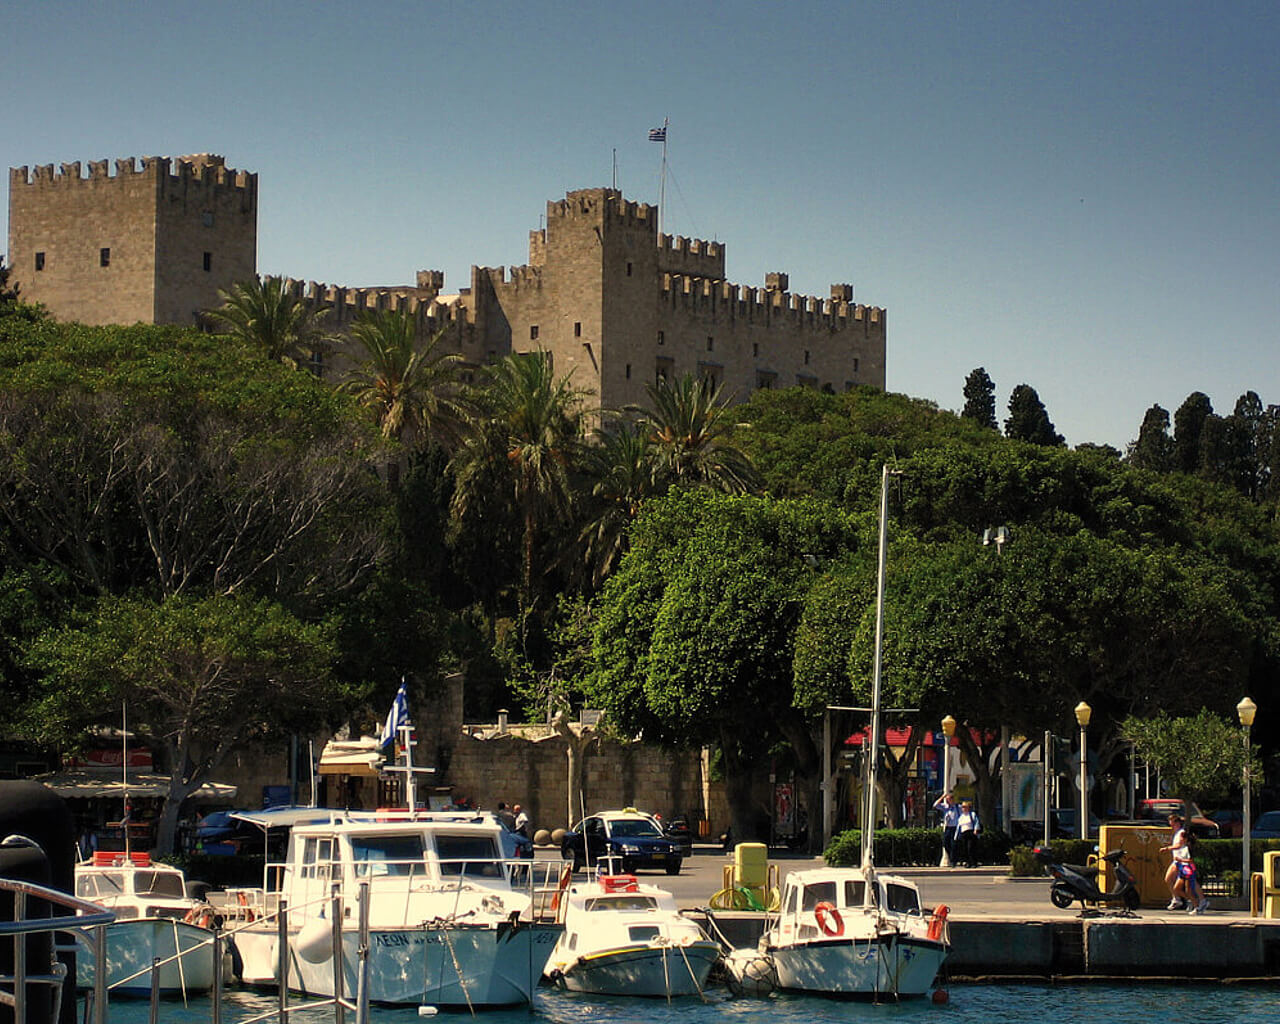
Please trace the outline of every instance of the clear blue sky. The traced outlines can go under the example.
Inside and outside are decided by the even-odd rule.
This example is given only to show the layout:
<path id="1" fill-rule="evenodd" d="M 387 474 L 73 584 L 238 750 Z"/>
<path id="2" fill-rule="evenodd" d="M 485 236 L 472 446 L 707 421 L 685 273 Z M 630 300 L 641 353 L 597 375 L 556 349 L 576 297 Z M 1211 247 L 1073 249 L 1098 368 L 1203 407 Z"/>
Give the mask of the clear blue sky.
<path id="1" fill-rule="evenodd" d="M 1280 4 L 1264 3 L 1107 2 L 875 3 L 546 2 L 272 3 L 7 3 L 0 17 L 0 148 L 5 166 L 211 150 L 260 175 L 259 270 L 349 285 L 408 283 L 418 268 L 444 269 L 448 290 L 466 285 L 471 264 L 522 264 L 545 203 L 569 189 L 610 184 L 614 148 L 626 195 L 657 203 L 660 149 L 645 132 L 671 118 L 666 229 L 726 242 L 730 280 L 758 286 L 768 270 L 789 271 L 793 291 L 826 296 L 831 282 L 853 282 L 858 300 L 889 309 L 888 388 L 959 410 L 965 374 L 983 364 L 996 382 L 999 417 L 1015 384 L 1034 385 L 1067 442 L 1128 443 L 1152 402 L 1173 411 L 1192 390 L 1204 390 L 1223 414 L 1247 388 L 1280 403 L 1276 353 L 1280 296 Z"/>

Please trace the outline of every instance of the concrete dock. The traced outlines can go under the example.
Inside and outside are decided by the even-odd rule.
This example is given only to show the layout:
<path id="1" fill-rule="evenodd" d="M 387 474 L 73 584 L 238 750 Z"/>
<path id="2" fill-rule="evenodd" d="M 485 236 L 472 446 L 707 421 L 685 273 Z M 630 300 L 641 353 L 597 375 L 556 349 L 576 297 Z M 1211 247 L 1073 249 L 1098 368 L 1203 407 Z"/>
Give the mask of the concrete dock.
<path id="1" fill-rule="evenodd" d="M 1238 903 L 1215 900 L 1202 916 L 1143 907 L 1131 918 L 1112 916 L 1081 918 L 1078 905 L 1069 910 L 1056 909 L 1048 899 L 1049 879 L 1009 879 L 1006 868 L 950 869 L 881 867 L 883 872 L 899 874 L 918 882 L 927 905 L 948 904 L 952 952 L 944 969 L 949 979 L 1005 979 L 1128 978 L 1197 980 L 1280 979 L 1280 920 L 1253 918 Z M 643 879 L 674 891 L 682 908 L 705 907 L 712 893 L 720 887 L 721 872 L 728 859 L 719 851 L 706 847 L 689 859 L 679 877 L 654 876 Z M 736 946 L 754 945 L 764 925 L 760 915 L 715 911 L 714 920 Z M 821 865 L 820 858 L 774 857 L 782 873 Z"/>

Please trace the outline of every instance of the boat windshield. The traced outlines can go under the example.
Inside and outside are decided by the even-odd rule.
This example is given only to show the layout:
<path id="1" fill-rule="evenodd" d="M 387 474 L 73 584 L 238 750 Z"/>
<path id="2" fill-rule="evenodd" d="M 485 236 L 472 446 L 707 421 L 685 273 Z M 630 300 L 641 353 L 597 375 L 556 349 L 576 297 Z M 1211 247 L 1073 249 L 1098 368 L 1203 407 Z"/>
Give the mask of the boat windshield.
<path id="1" fill-rule="evenodd" d="M 641 911 L 657 909 L 657 901 L 653 896 L 633 895 L 610 896 L 588 899 L 585 904 L 585 908 L 588 912 L 595 911 Z"/>
<path id="2" fill-rule="evenodd" d="M 847 880 L 844 884 L 845 907 L 860 907 L 865 905 L 866 886 L 864 880 Z M 872 887 L 872 904 L 876 903 L 876 888 Z"/>
<path id="3" fill-rule="evenodd" d="M 382 876 L 409 876 L 424 865 L 424 844 L 422 836 L 417 834 L 403 835 L 353 836 L 351 840 L 352 856 L 357 877 Z"/>
<path id="4" fill-rule="evenodd" d="M 812 911 L 820 902 L 835 903 L 837 894 L 836 884 L 833 880 L 829 882 L 812 883 L 804 886 L 802 911 Z"/>
<path id="5" fill-rule="evenodd" d="M 137 895 L 182 898 L 186 895 L 181 874 L 170 871 L 140 871 L 134 872 L 134 890 Z"/>
<path id="6" fill-rule="evenodd" d="M 487 835 L 460 835 L 436 834 L 434 838 L 441 871 L 445 875 L 479 875 L 489 877 L 497 877 L 502 873 L 500 859 L 494 838 Z"/>
<path id="7" fill-rule="evenodd" d="M 96 873 L 79 875 L 76 880 L 77 895 L 89 898 L 96 898 L 121 895 L 124 891 L 123 875 L 118 872 L 94 872 Z"/>
<path id="8" fill-rule="evenodd" d="M 643 819 L 623 819 L 611 821 L 610 826 L 611 836 L 615 838 L 640 837 L 656 837 L 661 838 L 662 834 L 658 828 L 651 822 Z"/>
<path id="9" fill-rule="evenodd" d="M 889 884 L 886 887 L 886 895 L 887 909 L 893 912 L 909 914 L 919 913 L 920 909 L 918 892 L 908 886 Z"/>

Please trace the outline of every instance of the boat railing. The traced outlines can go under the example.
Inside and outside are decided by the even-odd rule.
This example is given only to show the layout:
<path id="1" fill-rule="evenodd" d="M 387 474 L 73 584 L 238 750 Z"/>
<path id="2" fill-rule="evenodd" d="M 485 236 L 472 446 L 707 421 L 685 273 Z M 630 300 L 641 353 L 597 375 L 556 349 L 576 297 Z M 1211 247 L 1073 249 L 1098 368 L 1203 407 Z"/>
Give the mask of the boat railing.
<path id="1" fill-rule="evenodd" d="M 58 1020 L 67 968 L 56 956 L 65 947 L 51 941 L 49 965 L 28 964 L 27 937 L 34 934 L 87 930 L 92 932 L 97 984 L 94 991 L 93 1024 L 105 1024 L 107 1001 L 105 986 L 106 968 L 105 927 L 115 921 L 115 914 L 98 905 L 52 888 L 20 880 L 0 878 L 0 890 L 12 894 L 14 912 L 12 920 L 0 921 L 0 940 L 11 936 L 13 943 L 13 973 L 0 976 L 0 1005 L 13 1009 L 15 1024 L 25 1024 L 28 1014 L 31 986 L 53 988 L 53 1008 L 51 1019 Z M 53 907 L 60 907 L 73 913 L 59 916 L 28 916 L 28 899 L 41 900 Z"/>

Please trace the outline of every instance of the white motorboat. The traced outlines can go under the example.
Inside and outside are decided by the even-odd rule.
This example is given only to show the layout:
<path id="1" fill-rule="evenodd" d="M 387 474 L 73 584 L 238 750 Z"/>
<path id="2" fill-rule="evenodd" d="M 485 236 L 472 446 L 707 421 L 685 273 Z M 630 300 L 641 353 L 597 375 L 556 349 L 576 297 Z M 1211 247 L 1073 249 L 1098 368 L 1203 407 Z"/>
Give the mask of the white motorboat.
<path id="1" fill-rule="evenodd" d="M 164 995 L 206 991 L 213 985 L 213 911 L 208 903 L 187 897 L 184 876 L 177 868 L 152 862 L 147 853 L 112 853 L 99 851 L 92 860 L 75 866 L 76 895 L 113 911 L 117 920 L 106 928 L 107 983 L 113 995 L 148 995 L 151 990 L 152 962 L 160 959 L 159 990 Z M 77 983 L 84 988 L 94 986 L 94 962 L 86 944 L 78 957 Z"/>
<path id="2" fill-rule="evenodd" d="M 945 906 L 929 913 L 921 906 L 919 888 L 907 879 L 862 868 L 821 868 L 792 873 L 785 878 L 779 915 L 764 934 L 757 950 L 771 959 L 779 988 L 834 995 L 894 998 L 927 995 L 949 950 Z"/>
<path id="3" fill-rule="evenodd" d="M 491 819 L 408 811 L 375 812 L 330 812 L 330 821 L 293 826 L 286 863 L 267 868 L 279 872 L 278 890 L 231 890 L 224 898 L 246 984 L 275 986 L 278 978 L 277 911 L 286 906 L 288 987 L 312 996 L 333 996 L 335 986 L 333 913 L 335 890 L 342 898 L 341 948 L 343 993 L 350 998 L 359 991 L 361 916 L 368 914 L 367 997 L 371 1003 L 462 1007 L 504 1006 L 528 1003 L 562 928 L 547 910 L 555 887 L 535 888 L 533 863 L 504 861 L 499 826 Z M 367 909 L 358 905 L 360 891 L 368 892 Z"/>
<path id="4" fill-rule="evenodd" d="M 652 996 L 675 996 L 701 994 L 710 970 L 720 957 L 720 945 L 708 938 L 697 923 L 681 915 L 671 893 L 652 885 L 639 883 L 632 875 L 600 875 L 594 880 L 570 886 L 560 896 L 565 929 L 548 961 L 545 974 L 548 979 L 567 990 L 600 994 Z"/>
<path id="5" fill-rule="evenodd" d="M 785 878 L 779 914 L 763 934 L 756 951 L 736 950 L 725 961 L 734 988 L 759 993 L 771 982 L 782 988 L 826 995 L 893 998 L 924 995 L 929 991 L 950 948 L 945 905 L 926 915 L 915 883 L 893 874 L 878 874 L 873 865 L 873 827 L 862 827 L 861 867 L 825 868 L 793 873 Z M 870 738 L 872 750 L 861 818 L 864 823 L 876 823 L 878 749 L 881 733 L 881 690 L 888 486 L 891 470 L 883 466 L 880 511 L 877 601 Z"/>

